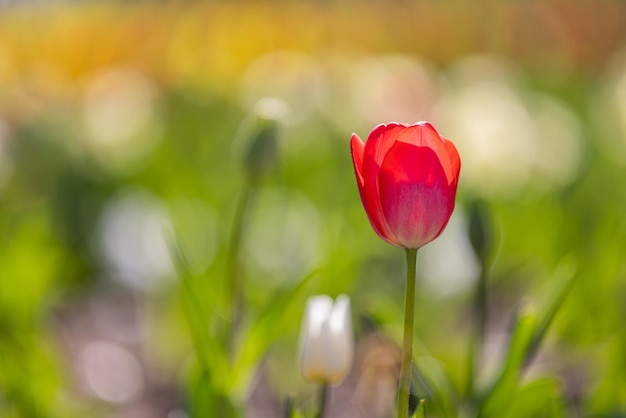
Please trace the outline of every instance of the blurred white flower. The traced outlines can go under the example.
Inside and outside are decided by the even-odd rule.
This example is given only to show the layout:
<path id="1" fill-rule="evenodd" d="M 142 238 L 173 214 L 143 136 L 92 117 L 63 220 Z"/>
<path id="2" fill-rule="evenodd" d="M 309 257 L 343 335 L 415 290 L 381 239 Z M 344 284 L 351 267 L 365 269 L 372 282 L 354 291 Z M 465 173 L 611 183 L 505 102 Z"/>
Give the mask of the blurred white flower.
<path id="1" fill-rule="evenodd" d="M 319 295 L 308 298 L 301 330 L 301 372 L 304 379 L 312 382 L 338 384 L 347 376 L 352 367 L 354 352 L 354 336 L 351 315 L 350 300 L 347 295 L 339 295 L 334 303 L 332 298 L 326 295 Z"/>

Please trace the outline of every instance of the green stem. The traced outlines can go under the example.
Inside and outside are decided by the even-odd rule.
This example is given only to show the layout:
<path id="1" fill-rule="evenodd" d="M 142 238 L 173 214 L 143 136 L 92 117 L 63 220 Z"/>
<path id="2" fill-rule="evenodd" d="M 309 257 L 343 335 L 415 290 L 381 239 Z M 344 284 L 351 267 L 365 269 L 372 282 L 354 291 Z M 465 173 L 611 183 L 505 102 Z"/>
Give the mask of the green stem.
<path id="1" fill-rule="evenodd" d="M 246 184 L 238 202 L 233 220 L 227 256 L 228 291 L 228 295 L 230 303 L 230 322 L 228 325 L 228 351 L 232 354 L 234 341 L 241 317 L 244 295 L 243 276 L 240 261 L 240 250 L 251 199 L 253 194 L 253 186 L 249 180 Z"/>
<path id="2" fill-rule="evenodd" d="M 477 339 L 480 348 L 484 342 L 486 332 L 487 316 L 487 267 L 483 264 L 479 277 L 476 294 L 475 309 L 477 321 Z"/>
<path id="3" fill-rule="evenodd" d="M 416 283 L 416 261 L 417 249 L 406 249 L 407 275 L 405 297 L 405 308 L 404 329 L 402 355 L 400 377 L 399 388 L 398 411 L 398 418 L 406 418 L 408 415 L 411 378 L 414 326 L 415 291 Z"/>
<path id="4" fill-rule="evenodd" d="M 474 302 L 475 327 L 475 333 L 470 348 L 470 355 L 468 369 L 466 388 L 467 397 L 474 398 L 474 389 L 476 377 L 476 373 L 480 370 L 482 353 L 485 340 L 488 310 L 487 303 L 487 270 L 485 265 L 483 265 L 477 284 Z"/>
<path id="5" fill-rule="evenodd" d="M 319 412 L 318 413 L 317 418 L 322 418 L 325 416 L 325 412 L 326 406 L 329 396 L 329 388 L 327 383 L 323 383 L 320 388 L 319 408 Z"/>

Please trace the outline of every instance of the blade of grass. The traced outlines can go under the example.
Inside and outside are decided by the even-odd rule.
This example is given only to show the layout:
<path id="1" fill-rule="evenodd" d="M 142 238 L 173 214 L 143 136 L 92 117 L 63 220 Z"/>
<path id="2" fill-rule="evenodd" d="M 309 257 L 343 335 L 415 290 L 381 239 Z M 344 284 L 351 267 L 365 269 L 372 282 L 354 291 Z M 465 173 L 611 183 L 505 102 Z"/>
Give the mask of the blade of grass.
<path id="1" fill-rule="evenodd" d="M 426 416 L 426 408 L 424 399 L 420 399 L 417 407 L 415 412 L 412 416 L 412 418 L 425 418 Z"/>
<path id="2" fill-rule="evenodd" d="M 511 407 L 508 414 L 502 416 L 502 418 L 531 418 L 543 416 L 547 416 L 553 418 L 559 418 L 564 416 L 564 409 L 560 397 L 561 388 L 557 379 L 553 378 L 542 378 L 529 383 L 519 388 L 511 402 Z"/>
<path id="3" fill-rule="evenodd" d="M 215 382 L 222 380 L 218 376 L 224 376 L 229 374 L 227 369 L 226 354 L 218 337 L 211 334 L 209 324 L 210 316 L 199 299 L 193 285 L 193 276 L 190 271 L 188 263 L 185 256 L 181 250 L 173 233 L 169 231 L 168 245 L 174 266 L 181 281 L 181 302 L 184 314 L 190 330 L 193 347 L 200 365 L 204 372 L 211 376 Z"/>
<path id="4" fill-rule="evenodd" d="M 315 269 L 300 281 L 277 290 L 269 300 L 270 301 L 263 310 L 256 315 L 246 334 L 246 338 L 243 340 L 234 364 L 233 384 L 238 383 L 244 375 L 250 372 L 252 368 L 265 353 L 273 341 L 286 331 L 286 326 L 288 322 L 301 315 L 303 308 L 308 286 L 320 271 Z"/>
<path id="5" fill-rule="evenodd" d="M 553 287 L 545 300 L 538 316 L 538 324 L 536 328 L 529 348 L 526 355 L 524 366 L 527 366 L 532 360 L 537 351 L 539 346 L 555 316 L 561 306 L 569 293 L 575 282 L 577 267 L 575 261 L 567 256 L 558 266 L 551 281 L 554 283 Z"/>

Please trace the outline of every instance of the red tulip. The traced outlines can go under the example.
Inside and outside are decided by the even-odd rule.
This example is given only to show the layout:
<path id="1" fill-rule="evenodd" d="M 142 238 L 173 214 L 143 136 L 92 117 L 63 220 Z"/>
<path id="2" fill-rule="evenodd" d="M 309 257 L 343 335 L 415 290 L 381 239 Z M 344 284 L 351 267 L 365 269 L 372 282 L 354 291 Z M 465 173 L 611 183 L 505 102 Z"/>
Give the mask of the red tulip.
<path id="1" fill-rule="evenodd" d="M 416 249 L 421 247 L 438 237 L 445 228 L 454 209 L 457 186 L 460 169 L 460 157 L 453 143 L 440 135 L 429 122 L 420 122 L 413 125 L 394 123 L 378 125 L 370 134 L 365 144 L 355 133 L 351 138 L 351 152 L 361 199 L 373 229 L 383 239 L 393 245 L 404 248 Z"/>

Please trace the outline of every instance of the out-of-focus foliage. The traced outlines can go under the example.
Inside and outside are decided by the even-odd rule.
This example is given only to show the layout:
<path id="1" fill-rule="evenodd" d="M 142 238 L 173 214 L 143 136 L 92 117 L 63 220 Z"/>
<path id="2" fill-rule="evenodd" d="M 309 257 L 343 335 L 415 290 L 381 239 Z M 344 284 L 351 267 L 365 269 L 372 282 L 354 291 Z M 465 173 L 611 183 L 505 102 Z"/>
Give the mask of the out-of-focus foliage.
<path id="1" fill-rule="evenodd" d="M 626 6 L 618 1 L 554 0 L 542 2 L 457 1 L 395 2 L 255 2 L 27 3 L 1 6 L 0 28 L 0 415 L 11 417 L 132 416 L 181 417 L 213 408 L 247 407 L 248 416 L 278 415 L 287 396 L 308 412 L 313 389 L 298 378 L 298 327 L 307 294 L 350 294 L 360 337 L 373 325 L 392 336 L 399 336 L 403 282 L 402 254 L 378 240 L 367 225 L 352 172 L 348 143 L 352 131 L 363 136 L 380 122 L 430 120 L 459 147 L 462 163 L 457 209 L 445 233 L 419 253 L 416 362 L 422 376 L 427 416 L 477 412 L 466 385 L 475 284 L 486 267 L 488 321 L 481 369 L 475 371 L 477 392 L 485 395 L 484 416 L 620 416 L 626 414 L 626 261 Z M 239 253 L 246 308 L 230 353 L 210 340 L 193 340 L 197 335 L 222 335 L 227 327 L 232 224 L 247 183 L 245 166 L 255 106 L 268 96 L 281 114 L 272 166 L 254 186 Z M 475 201 L 484 206 L 493 235 L 488 263 L 474 253 L 468 230 Z M 516 348 L 534 344 L 548 317 L 550 324 L 534 357 L 526 365 Z M 575 280 L 564 298 L 556 280 L 569 263 L 576 265 Z M 170 247 L 173 235 L 187 262 L 183 278 Z M 504 400 L 501 393 L 515 393 L 514 401 Z M 212 366 L 198 367 L 205 355 Z M 359 388 L 368 387 L 362 373 Z"/>

